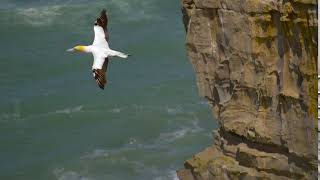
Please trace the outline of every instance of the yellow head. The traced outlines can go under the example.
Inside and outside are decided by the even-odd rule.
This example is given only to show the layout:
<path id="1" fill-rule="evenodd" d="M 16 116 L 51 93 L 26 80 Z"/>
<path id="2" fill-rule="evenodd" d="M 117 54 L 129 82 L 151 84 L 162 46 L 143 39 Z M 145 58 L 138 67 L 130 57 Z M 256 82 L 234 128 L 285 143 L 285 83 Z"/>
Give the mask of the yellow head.
<path id="1" fill-rule="evenodd" d="M 81 45 L 77 45 L 79 46 L 76 46 L 73 48 L 67 50 L 67 51 L 72 52 L 76 51 L 81 52 L 86 52 L 86 46 Z"/>
<path id="2" fill-rule="evenodd" d="M 74 49 L 81 52 L 85 52 L 86 47 L 81 45 L 77 45 L 79 46 L 75 46 Z"/>

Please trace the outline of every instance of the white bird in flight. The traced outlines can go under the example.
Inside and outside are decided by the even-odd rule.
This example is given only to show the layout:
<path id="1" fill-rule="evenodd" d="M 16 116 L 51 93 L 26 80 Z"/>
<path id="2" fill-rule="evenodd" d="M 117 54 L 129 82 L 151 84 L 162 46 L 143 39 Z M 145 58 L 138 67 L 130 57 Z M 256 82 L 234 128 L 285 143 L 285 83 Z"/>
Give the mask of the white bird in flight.
<path id="1" fill-rule="evenodd" d="M 103 90 L 106 83 L 106 73 L 109 60 L 108 57 L 114 57 L 127 58 L 129 55 L 121 52 L 110 49 L 108 44 L 109 36 L 107 28 L 108 19 L 106 14 L 106 10 L 104 9 L 100 12 L 100 17 L 95 21 L 94 28 L 94 32 L 95 36 L 92 45 L 87 46 L 79 45 L 78 45 L 66 51 L 73 52 L 79 52 L 92 53 L 94 59 L 92 67 L 93 75 L 95 79 L 98 86 Z"/>

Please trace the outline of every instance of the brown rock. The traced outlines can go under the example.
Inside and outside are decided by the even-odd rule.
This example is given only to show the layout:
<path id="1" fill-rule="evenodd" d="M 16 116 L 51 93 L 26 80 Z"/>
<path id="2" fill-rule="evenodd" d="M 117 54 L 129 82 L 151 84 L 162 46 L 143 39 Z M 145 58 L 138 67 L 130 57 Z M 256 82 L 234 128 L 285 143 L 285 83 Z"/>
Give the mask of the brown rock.
<path id="1" fill-rule="evenodd" d="M 194 179 L 200 180 L 205 179 L 316 179 L 317 175 L 317 94 L 317 29 L 317 2 L 313 0 L 282 1 L 270 0 L 183 0 L 182 3 L 185 27 L 187 32 L 186 43 L 187 52 L 196 74 L 200 96 L 207 98 L 220 125 L 220 129 L 215 137 L 215 145 L 196 155 L 185 163 L 185 167 Z"/>

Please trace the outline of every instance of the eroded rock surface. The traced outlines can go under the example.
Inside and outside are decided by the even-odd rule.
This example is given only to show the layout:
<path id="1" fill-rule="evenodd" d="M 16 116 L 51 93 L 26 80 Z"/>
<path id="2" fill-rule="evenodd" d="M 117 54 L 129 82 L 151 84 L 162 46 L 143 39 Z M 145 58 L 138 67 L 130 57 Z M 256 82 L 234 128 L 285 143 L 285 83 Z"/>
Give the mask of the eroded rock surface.
<path id="1" fill-rule="evenodd" d="M 214 145 L 186 161 L 184 169 L 178 171 L 179 178 L 183 180 L 228 179 L 317 179 L 317 130 L 318 126 L 317 117 L 317 21 L 317 1 L 312 0 L 182 0 L 183 21 L 187 32 L 186 44 L 188 56 L 195 70 L 200 95 L 207 98 L 211 105 L 213 113 L 220 124 L 220 129 L 216 132 Z"/>

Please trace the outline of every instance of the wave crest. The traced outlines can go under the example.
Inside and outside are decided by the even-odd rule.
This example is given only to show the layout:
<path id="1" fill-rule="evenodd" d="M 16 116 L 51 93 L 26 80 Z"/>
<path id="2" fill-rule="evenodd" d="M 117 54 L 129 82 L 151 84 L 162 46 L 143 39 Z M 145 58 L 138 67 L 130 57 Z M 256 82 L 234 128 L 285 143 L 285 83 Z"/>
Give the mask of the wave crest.
<path id="1" fill-rule="evenodd" d="M 57 17 L 61 15 L 62 15 L 61 10 L 62 6 L 54 5 L 56 6 L 40 7 L 34 8 L 18 9 L 17 15 L 25 21 L 25 22 L 34 26 L 39 26 L 52 24 Z"/>
<path id="2" fill-rule="evenodd" d="M 58 180 L 93 180 L 92 178 L 86 177 L 85 177 L 79 173 L 74 171 L 66 171 L 62 168 L 63 169 L 55 169 L 53 172 L 53 173 Z"/>

